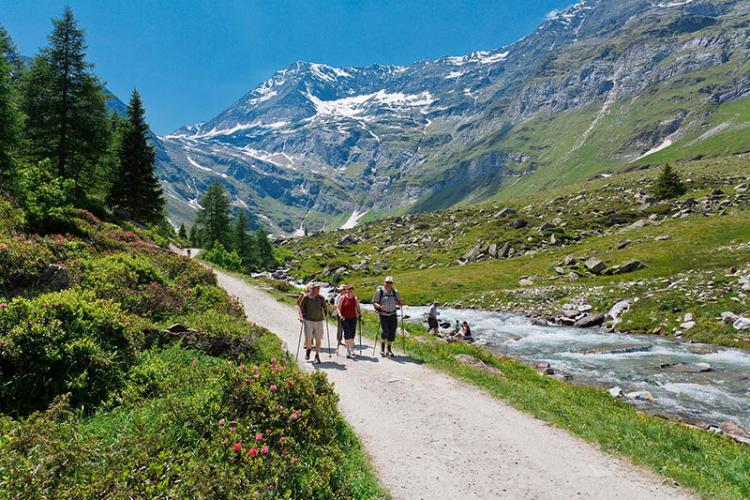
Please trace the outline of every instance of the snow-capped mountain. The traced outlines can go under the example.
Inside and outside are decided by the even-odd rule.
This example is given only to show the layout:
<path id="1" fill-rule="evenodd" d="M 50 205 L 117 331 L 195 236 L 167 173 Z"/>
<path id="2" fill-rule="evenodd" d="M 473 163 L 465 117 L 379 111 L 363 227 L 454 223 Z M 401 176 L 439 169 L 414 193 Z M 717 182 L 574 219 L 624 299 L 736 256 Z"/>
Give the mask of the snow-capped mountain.
<path id="1" fill-rule="evenodd" d="M 741 71 L 728 68 L 748 60 L 748 34 L 737 25 L 750 17 L 747 2 L 724 0 L 688 0 L 665 2 L 642 0 L 585 0 L 549 17 L 532 34 L 505 48 L 418 62 L 411 65 L 343 68 L 299 61 L 279 71 L 209 121 L 183 127 L 159 140 L 159 166 L 174 220 L 192 220 L 203 191 L 215 180 L 227 186 L 236 207 L 249 209 L 257 221 L 278 234 L 337 227 L 368 211 L 385 212 L 404 207 L 433 208 L 494 196 L 512 182 L 545 169 L 575 167 L 604 128 L 611 125 L 611 114 L 625 101 L 656 94 L 659 86 L 671 85 L 686 74 L 728 67 L 720 83 L 729 84 L 734 77 L 741 88 L 730 100 L 743 97 Z M 665 137 L 686 128 L 694 101 L 677 110 L 670 108 L 607 139 L 617 146 L 599 158 L 608 169 L 613 161 L 631 161 L 660 143 Z M 712 87 L 697 102 L 708 101 L 715 93 Z M 567 137 L 566 118 L 577 137 Z M 553 122 L 562 129 L 544 129 Z"/>

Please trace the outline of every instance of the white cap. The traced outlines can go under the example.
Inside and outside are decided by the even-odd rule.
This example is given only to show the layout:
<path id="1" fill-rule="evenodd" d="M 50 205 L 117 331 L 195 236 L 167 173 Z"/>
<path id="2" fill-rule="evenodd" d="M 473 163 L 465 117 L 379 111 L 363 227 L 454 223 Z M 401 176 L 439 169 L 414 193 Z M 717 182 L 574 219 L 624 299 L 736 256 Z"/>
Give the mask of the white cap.
<path id="1" fill-rule="evenodd" d="M 389 276 L 385 278 L 385 283 L 394 283 L 394 280 L 392 276 Z"/>

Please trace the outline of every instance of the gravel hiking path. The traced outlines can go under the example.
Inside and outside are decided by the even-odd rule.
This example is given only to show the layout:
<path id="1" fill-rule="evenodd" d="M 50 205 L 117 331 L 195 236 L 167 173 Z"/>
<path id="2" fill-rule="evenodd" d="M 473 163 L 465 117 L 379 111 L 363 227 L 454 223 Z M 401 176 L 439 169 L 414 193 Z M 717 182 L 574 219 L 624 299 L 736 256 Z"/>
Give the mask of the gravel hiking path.
<path id="1" fill-rule="evenodd" d="M 390 360 L 372 356 L 372 340 L 364 339 L 363 355 L 354 360 L 346 359 L 343 347 L 339 356 L 324 349 L 320 366 L 306 363 L 301 349 L 300 364 L 305 371 L 322 370 L 335 385 L 342 413 L 357 433 L 370 455 L 381 483 L 395 499 L 468 499 L 472 498 L 547 499 L 583 498 L 588 499 L 663 499 L 694 498 L 692 494 L 672 486 L 670 481 L 603 452 L 589 444 L 518 410 L 474 387 L 417 362 L 399 352 Z M 286 343 L 291 354 L 295 356 L 300 328 L 294 309 L 237 277 L 216 271 L 219 284 L 243 303 L 248 320 L 273 332 Z M 335 344 L 335 328 L 330 334 Z"/>

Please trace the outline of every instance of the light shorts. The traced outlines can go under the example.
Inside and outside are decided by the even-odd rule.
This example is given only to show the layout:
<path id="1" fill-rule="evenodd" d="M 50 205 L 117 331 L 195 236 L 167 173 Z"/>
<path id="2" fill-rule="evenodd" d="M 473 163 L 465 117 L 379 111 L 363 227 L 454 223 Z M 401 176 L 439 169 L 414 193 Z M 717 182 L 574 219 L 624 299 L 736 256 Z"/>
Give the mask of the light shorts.
<path id="1" fill-rule="evenodd" d="M 305 340 L 310 341 L 313 337 L 319 341 L 321 341 L 323 336 L 325 325 L 325 321 L 318 321 L 304 320 L 304 326 Z"/>

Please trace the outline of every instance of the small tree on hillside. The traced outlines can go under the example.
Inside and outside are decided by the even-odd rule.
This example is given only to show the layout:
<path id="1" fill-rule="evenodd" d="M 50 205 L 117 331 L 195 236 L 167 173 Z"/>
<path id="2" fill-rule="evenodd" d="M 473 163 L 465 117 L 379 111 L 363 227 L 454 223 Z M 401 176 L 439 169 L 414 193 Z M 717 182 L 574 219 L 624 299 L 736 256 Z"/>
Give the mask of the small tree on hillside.
<path id="1" fill-rule="evenodd" d="M 202 247 L 202 238 L 201 231 L 197 223 L 191 226 L 189 234 L 189 239 L 192 246 L 197 247 Z"/>
<path id="2" fill-rule="evenodd" d="M 258 247 L 259 260 L 262 267 L 267 269 L 272 267 L 276 264 L 275 259 L 273 246 L 268 234 L 265 230 L 261 228 L 256 232 L 256 236 Z"/>
<path id="3" fill-rule="evenodd" d="M 180 225 L 178 232 L 178 237 L 182 240 L 187 240 L 188 238 L 187 231 L 185 226 L 184 223 Z"/>
<path id="4" fill-rule="evenodd" d="M 258 268 L 259 260 L 258 247 L 255 236 L 249 233 L 249 219 L 245 210 L 241 210 L 235 220 L 234 235 L 235 248 L 242 261 L 243 267 L 248 270 L 252 270 Z"/>
<path id="5" fill-rule="evenodd" d="M 206 193 L 200 202 L 202 208 L 198 214 L 197 223 L 200 227 L 202 235 L 202 246 L 206 248 L 213 248 L 215 242 L 219 242 L 226 249 L 231 249 L 230 212 L 231 207 L 229 198 L 225 190 L 218 182 L 214 182 L 209 187 Z"/>
<path id="6" fill-rule="evenodd" d="M 686 188 L 676 171 L 668 164 L 666 164 L 660 174 L 656 181 L 653 192 L 654 197 L 658 200 L 664 200 L 678 197 L 686 192 Z"/>
<path id="7" fill-rule="evenodd" d="M 149 128 L 145 121 L 145 113 L 139 93 L 133 90 L 127 110 L 127 119 L 121 122 L 118 133 L 117 158 L 117 173 L 108 198 L 110 205 L 122 212 L 125 216 L 142 223 L 157 223 L 162 217 L 164 203 L 161 186 L 154 172 L 155 150 L 149 139 Z"/>

